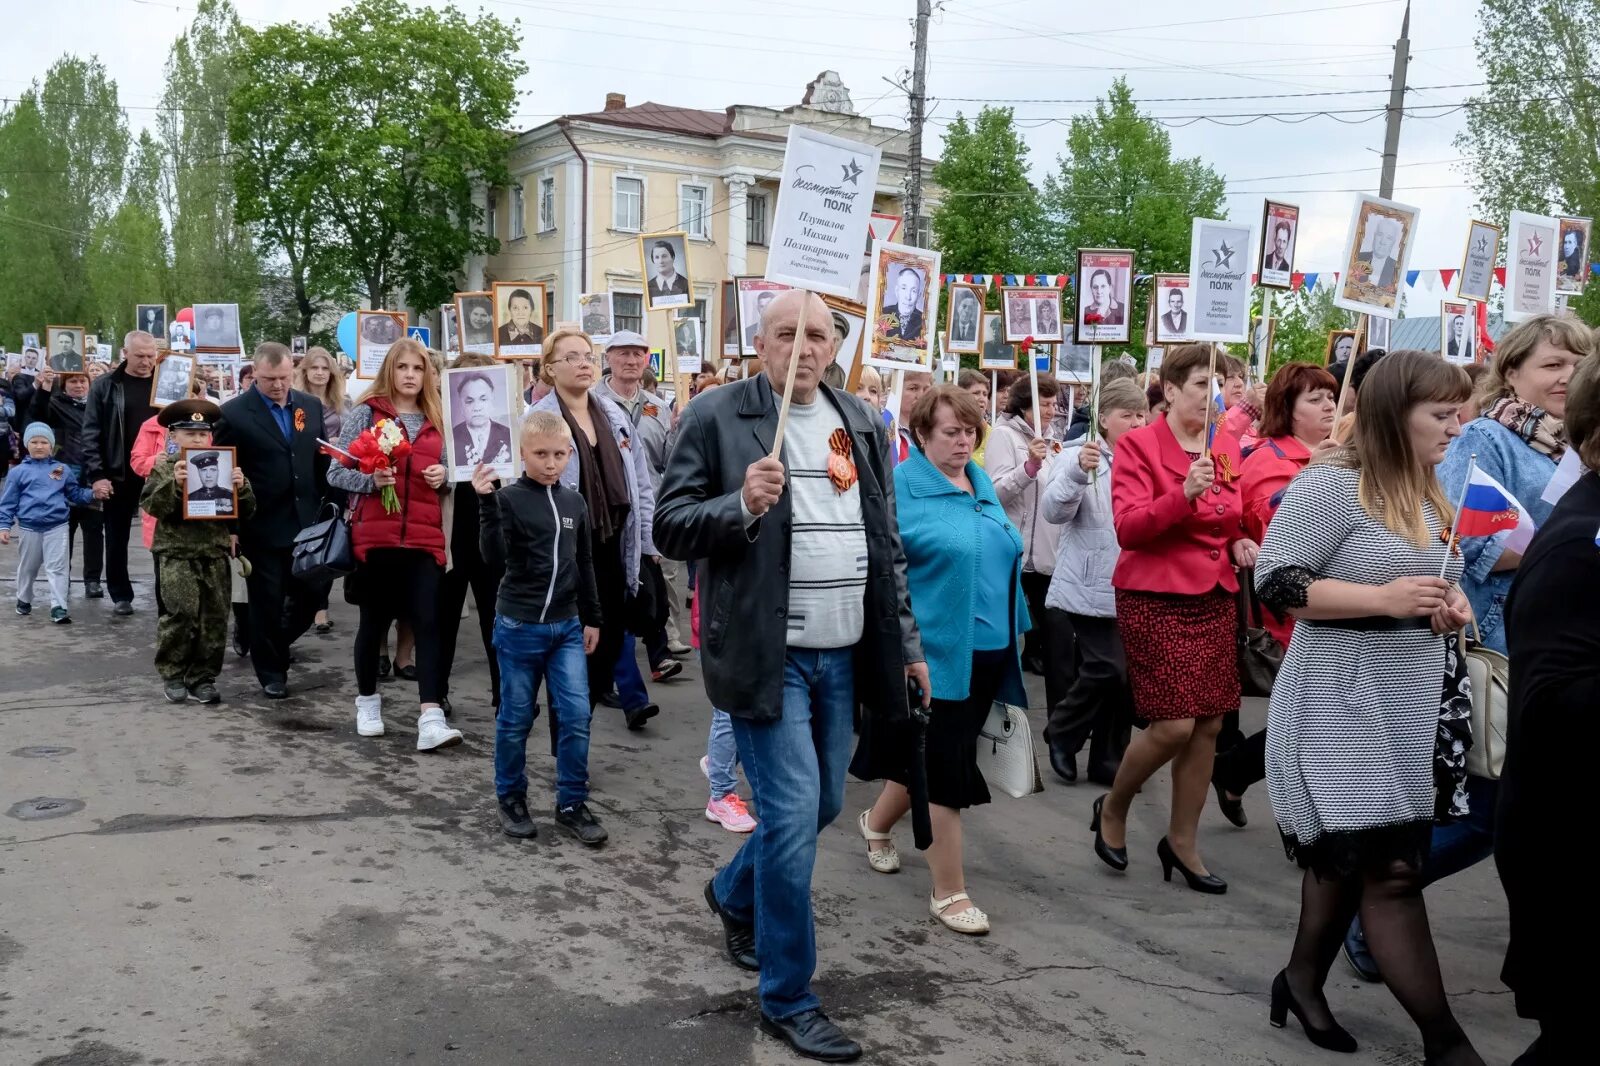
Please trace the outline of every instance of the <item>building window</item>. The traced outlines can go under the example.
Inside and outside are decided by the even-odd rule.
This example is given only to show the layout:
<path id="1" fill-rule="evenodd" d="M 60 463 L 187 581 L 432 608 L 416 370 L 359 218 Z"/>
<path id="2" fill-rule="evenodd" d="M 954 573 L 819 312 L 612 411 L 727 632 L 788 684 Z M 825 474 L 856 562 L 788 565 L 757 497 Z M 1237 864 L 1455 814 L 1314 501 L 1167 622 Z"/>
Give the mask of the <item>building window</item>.
<path id="1" fill-rule="evenodd" d="M 492 238 L 498 238 L 497 211 L 498 189 L 490 188 L 487 193 L 486 199 L 485 232 Z"/>
<path id="2" fill-rule="evenodd" d="M 644 181 L 640 178 L 618 176 L 614 180 L 614 209 L 613 228 L 620 231 L 641 232 L 644 194 Z"/>
<path id="3" fill-rule="evenodd" d="M 746 201 L 747 241 L 748 245 L 763 246 L 767 244 L 768 234 L 768 198 L 763 194 L 749 194 Z"/>
<path id="4" fill-rule="evenodd" d="M 695 300 L 692 310 L 687 310 L 683 313 L 688 317 L 698 318 L 704 324 L 708 322 L 708 306 L 709 302 L 707 298 L 700 298 Z"/>
<path id="5" fill-rule="evenodd" d="M 613 290 L 612 297 L 614 328 L 619 331 L 630 331 L 643 334 L 643 321 L 642 294 L 621 292 Z"/>
<path id="6" fill-rule="evenodd" d="M 555 178 L 551 176 L 540 178 L 538 197 L 538 231 L 542 233 L 552 231 L 556 228 L 555 217 Z"/>
<path id="7" fill-rule="evenodd" d="M 709 186 L 689 184 L 679 184 L 679 228 L 691 237 L 702 238 L 710 238 L 709 208 Z"/>
<path id="8" fill-rule="evenodd" d="M 525 208 L 523 186 L 519 183 L 511 187 L 510 208 L 510 240 L 521 239 L 525 234 L 524 212 Z"/>
<path id="9" fill-rule="evenodd" d="M 545 333 L 553 332 L 557 314 L 557 304 L 555 286 L 550 284 L 546 289 L 545 300 L 546 304 L 545 311 Z"/>

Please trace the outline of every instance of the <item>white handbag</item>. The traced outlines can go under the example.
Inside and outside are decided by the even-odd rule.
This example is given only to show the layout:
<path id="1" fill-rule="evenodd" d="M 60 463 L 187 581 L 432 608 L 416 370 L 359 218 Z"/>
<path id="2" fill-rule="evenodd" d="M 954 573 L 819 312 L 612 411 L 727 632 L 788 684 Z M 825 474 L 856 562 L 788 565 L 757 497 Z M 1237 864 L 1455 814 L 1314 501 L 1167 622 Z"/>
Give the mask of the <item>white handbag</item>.
<path id="1" fill-rule="evenodd" d="M 1025 711 L 1018 707 L 995 702 L 981 731 L 977 748 L 977 762 L 987 784 L 1015 798 L 1021 798 L 1043 790 L 1033 746 L 1033 737 Z"/>
<path id="2" fill-rule="evenodd" d="M 1499 780 L 1503 769 L 1507 745 L 1509 689 L 1509 664 L 1506 656 L 1482 645 L 1475 618 L 1471 624 L 1473 632 L 1478 639 L 1472 642 L 1462 641 L 1471 688 L 1472 705 L 1471 724 L 1473 743 L 1467 754 L 1467 770 L 1470 775 L 1490 780 Z"/>

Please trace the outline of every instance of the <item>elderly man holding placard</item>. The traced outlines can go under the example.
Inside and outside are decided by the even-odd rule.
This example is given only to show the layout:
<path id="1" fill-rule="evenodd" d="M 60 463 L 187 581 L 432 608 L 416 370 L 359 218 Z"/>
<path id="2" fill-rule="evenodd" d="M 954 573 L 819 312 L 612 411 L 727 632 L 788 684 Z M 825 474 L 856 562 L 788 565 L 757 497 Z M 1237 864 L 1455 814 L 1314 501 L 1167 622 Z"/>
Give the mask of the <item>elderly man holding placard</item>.
<path id="1" fill-rule="evenodd" d="M 762 820 L 750 839 L 705 888 L 706 901 L 723 922 L 727 952 L 737 967 L 760 971 L 761 1027 L 807 1056 L 844 1062 L 860 1049 L 823 1015 L 810 983 L 816 960 L 810 889 L 818 832 L 835 818 L 843 805 L 845 774 L 853 746 L 852 717 L 857 700 L 882 719 L 906 718 L 908 679 L 925 702 L 931 687 L 907 593 L 905 563 L 895 518 L 887 441 L 877 414 L 857 398 L 820 383 L 834 348 L 831 319 L 820 297 L 790 290 L 776 297 L 762 317 L 756 342 L 765 373 L 705 393 L 683 411 L 677 444 L 669 459 L 654 522 L 657 545 L 669 558 L 700 561 L 702 659 L 709 702 L 732 715 L 736 741 Z M 779 419 L 778 382 L 792 381 L 788 430 L 778 456 L 772 455 Z"/>

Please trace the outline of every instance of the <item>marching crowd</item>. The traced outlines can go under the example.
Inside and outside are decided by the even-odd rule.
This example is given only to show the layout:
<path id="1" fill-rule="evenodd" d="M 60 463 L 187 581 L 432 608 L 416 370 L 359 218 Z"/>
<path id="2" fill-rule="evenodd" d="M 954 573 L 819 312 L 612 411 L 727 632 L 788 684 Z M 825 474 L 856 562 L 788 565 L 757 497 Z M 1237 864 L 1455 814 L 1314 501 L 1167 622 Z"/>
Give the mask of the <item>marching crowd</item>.
<path id="1" fill-rule="evenodd" d="M 928 863 L 930 918 L 958 935 L 991 929 L 963 874 L 962 812 L 989 801 L 978 739 L 995 703 L 1027 707 L 1024 671 L 1044 676 L 1048 764 L 1061 781 L 1099 786 L 1084 844 L 1118 875 L 1139 874 L 1138 850 L 1198 893 L 1225 894 L 1229 882 L 1206 862 L 1198 824 L 1209 800 L 1243 827 L 1242 794 L 1264 779 L 1287 856 L 1303 870 L 1299 926 L 1266 1005 L 1275 1027 L 1294 1017 L 1313 1045 L 1342 1053 L 1358 1048 L 1322 990 L 1341 953 L 1364 979 L 1384 982 L 1418 1027 L 1428 1063 L 1482 1063 L 1446 998 L 1422 890 L 1493 855 L 1508 899 L 1511 937 L 1503 977 L 1541 1033 L 1519 1064 L 1578 1062 L 1589 985 L 1569 964 L 1596 925 L 1573 877 L 1549 873 L 1586 783 L 1578 716 L 1600 704 L 1600 373 L 1596 334 L 1575 319 L 1545 316 L 1517 325 L 1473 374 L 1428 352 L 1368 350 L 1349 368 L 1288 364 L 1263 386 L 1206 344 L 1169 347 L 1156 377 L 1107 361 L 1094 402 L 1075 407 L 1053 379 L 963 372 L 955 385 L 904 372 L 898 419 L 885 416 L 886 382 L 864 368 L 853 396 L 837 373 L 832 319 L 818 297 L 790 290 L 765 305 L 756 338 L 762 373 L 704 373 L 675 407 L 653 390 L 644 338 L 619 332 L 601 349 L 575 328 L 548 334 L 514 439 L 445 439 L 438 354 L 409 339 L 394 343 L 370 387 L 351 403 L 338 359 L 264 342 L 252 355 L 253 384 L 219 407 L 203 394 L 157 409 L 149 401 L 157 338 L 132 331 L 109 372 L 11 379 L 0 394 L 21 449 L 0 496 L 0 541 L 19 532 L 16 614 L 28 615 L 43 570 L 54 623 L 68 623 L 71 543 L 82 540 L 82 593 L 134 613 L 127 544 L 137 515 L 156 560 L 156 665 L 168 700 L 213 703 L 229 632 L 269 700 L 291 696 L 292 643 L 314 626 L 326 634 L 332 573 L 360 614 L 354 644 L 356 732 L 385 734 L 384 675 L 416 682 L 418 749 L 459 746 L 449 697 L 464 603 L 473 597 L 496 706 L 494 789 L 505 834 L 534 837 L 525 754 L 543 688 L 555 768 L 555 824 L 589 846 L 608 835 L 587 805 L 590 718 L 597 702 L 619 708 L 634 731 L 656 716 L 634 650 L 642 641 L 653 682 L 671 679 L 697 653 L 707 694 L 706 815 L 744 841 L 703 889 L 733 965 L 759 974 L 760 1027 L 814 1060 L 851 1061 L 862 1049 L 827 1018 L 811 983 L 817 959 L 810 886 L 819 832 L 842 812 L 846 773 L 884 785 L 853 824 L 872 872 L 901 869 L 894 833 L 906 820 Z M 233 521 L 184 519 L 185 449 L 235 448 Z M 1521 550 L 1456 526 L 1485 475 L 1539 531 Z M 1505 656 L 1507 738 L 1475 736 L 1469 650 Z M 1167 805 L 1167 831 L 1155 845 L 1129 836 L 1134 802 Z M 1266 729 L 1246 737 L 1237 718 L 1243 692 L 1271 693 Z M 403 439 L 394 462 L 352 463 L 365 439 Z M 487 460 L 514 447 L 525 473 L 497 482 Z M 1568 451 L 1587 469 L 1564 493 L 1548 491 Z M 447 455 L 482 458 L 470 482 L 448 482 Z M 337 532 L 308 570 L 306 530 Z M 789 364 L 793 401 L 775 450 Z M 1146 787 L 1170 765 L 1170 794 Z"/>

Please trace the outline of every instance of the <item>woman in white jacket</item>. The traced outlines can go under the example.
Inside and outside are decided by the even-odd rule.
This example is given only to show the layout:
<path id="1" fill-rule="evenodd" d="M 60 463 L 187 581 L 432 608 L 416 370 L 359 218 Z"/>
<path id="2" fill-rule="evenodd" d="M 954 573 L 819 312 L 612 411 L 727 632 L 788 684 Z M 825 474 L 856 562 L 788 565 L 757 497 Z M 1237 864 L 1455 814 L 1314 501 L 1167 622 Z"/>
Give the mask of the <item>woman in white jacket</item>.
<path id="1" fill-rule="evenodd" d="M 1101 385 L 1098 439 L 1062 453 L 1041 495 L 1040 508 L 1043 519 L 1060 527 L 1058 552 L 1046 599 L 1047 625 L 1068 626 L 1075 635 L 1073 679 L 1063 699 L 1051 702 L 1045 735 L 1053 771 L 1068 784 L 1078 780 L 1077 755 L 1091 735 L 1087 776 L 1092 783 L 1111 785 L 1130 737 L 1133 712 L 1122 643 L 1118 631 L 1111 577 L 1120 552 L 1113 523 L 1110 466 L 1115 443 L 1125 432 L 1144 425 L 1149 411 L 1146 397 L 1134 381 L 1123 379 Z"/>
<path id="2" fill-rule="evenodd" d="M 1070 630 L 1051 632 L 1045 613 L 1045 596 L 1056 561 L 1059 529 L 1044 519 L 1039 512 L 1039 496 L 1058 464 L 1060 444 L 1035 434 L 1036 424 L 1048 432 L 1060 387 L 1052 376 L 1038 379 L 1038 409 L 1035 413 L 1030 379 L 1024 374 L 1011 385 L 1000 403 L 1002 411 L 984 444 L 984 463 L 1005 513 L 1024 539 L 1022 585 L 1033 627 L 1026 637 L 1023 650 L 1023 667 L 1045 677 L 1047 702 L 1052 704 L 1065 697 L 1070 668 Z"/>

